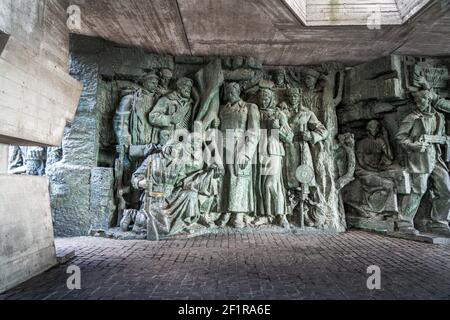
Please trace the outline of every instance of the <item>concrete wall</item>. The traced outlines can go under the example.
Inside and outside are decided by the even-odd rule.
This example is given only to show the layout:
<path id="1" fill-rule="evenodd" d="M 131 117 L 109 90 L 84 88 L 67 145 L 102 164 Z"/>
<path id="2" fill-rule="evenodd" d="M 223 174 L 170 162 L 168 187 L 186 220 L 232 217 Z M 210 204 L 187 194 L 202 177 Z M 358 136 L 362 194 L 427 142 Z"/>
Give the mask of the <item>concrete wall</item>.
<path id="1" fill-rule="evenodd" d="M 8 162 L 9 146 L 0 144 L 0 174 L 6 174 L 7 172 L 8 166 Z"/>
<path id="2" fill-rule="evenodd" d="M 66 122 L 73 120 L 81 90 L 81 84 L 68 75 L 69 30 L 66 25 L 67 0 L 1 0 L 0 6 L 0 171 L 0 293 L 51 267 L 56 264 L 56 258 L 47 178 L 1 175 L 5 170 L 5 148 L 1 144 L 10 144 L 56 146 L 60 146 Z"/>
<path id="3" fill-rule="evenodd" d="M 2 223 L 0 225 L 0 293 L 42 272 L 56 264 L 56 258 L 53 237 L 53 231 L 49 197 L 47 189 L 48 181 L 46 177 L 27 177 L 0 175 L 0 215 Z"/>

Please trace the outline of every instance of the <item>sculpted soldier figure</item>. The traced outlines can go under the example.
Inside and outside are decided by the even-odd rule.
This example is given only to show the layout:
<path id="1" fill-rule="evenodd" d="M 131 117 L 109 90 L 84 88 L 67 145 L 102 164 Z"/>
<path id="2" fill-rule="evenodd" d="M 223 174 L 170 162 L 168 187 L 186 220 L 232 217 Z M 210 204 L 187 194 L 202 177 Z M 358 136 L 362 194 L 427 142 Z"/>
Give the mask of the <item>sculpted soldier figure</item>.
<path id="1" fill-rule="evenodd" d="M 285 114 L 288 118 L 289 120 L 298 113 L 299 107 L 300 109 L 301 100 L 301 96 L 302 94 L 301 89 L 297 88 L 288 88 L 286 91 L 286 95 L 287 101 L 283 101 L 279 106 L 279 107 Z"/>
<path id="2" fill-rule="evenodd" d="M 159 100 L 149 115 L 149 122 L 153 127 L 152 140 L 157 143 L 161 131 L 166 131 L 171 135 L 175 130 L 182 129 L 190 129 L 191 125 L 193 109 L 193 99 L 191 98 L 193 85 L 193 81 L 188 78 L 182 78 L 177 81 L 176 86 L 177 89 Z"/>
<path id="3" fill-rule="evenodd" d="M 147 118 L 152 109 L 157 98 L 157 91 L 159 79 L 157 75 L 151 73 L 145 76 L 141 79 L 143 87 L 137 90 L 127 89 L 122 92 L 123 96 L 114 118 L 114 127 L 119 145 L 145 145 L 153 142 L 152 139 L 152 130 L 148 121 Z"/>
<path id="4" fill-rule="evenodd" d="M 183 142 L 173 139 L 169 140 L 162 149 L 149 155 L 138 169 L 133 173 L 132 184 L 135 189 L 146 190 L 144 203 L 141 210 L 148 214 L 152 227 L 150 238 L 158 240 L 161 235 L 173 235 L 185 231 L 193 231 L 192 227 L 197 223 L 209 198 L 217 196 L 215 184 L 222 171 L 215 164 L 203 170 L 204 164 L 201 154 L 202 138 L 195 138 L 192 133 Z"/>
<path id="5" fill-rule="evenodd" d="M 295 176 L 296 169 L 301 165 L 309 166 L 312 170 L 314 167 L 314 163 L 311 152 L 311 147 L 319 142 L 324 140 L 327 138 L 328 132 L 324 125 L 319 121 L 314 113 L 303 105 L 297 102 L 299 95 L 299 91 L 295 89 L 289 91 L 293 111 L 294 110 L 299 109 L 296 113 L 292 115 L 289 124 L 293 131 L 294 137 L 292 145 L 288 147 L 289 153 L 286 159 L 286 165 L 288 174 L 287 179 L 287 184 L 289 189 L 295 189 L 301 186 Z M 311 186 L 315 186 L 315 182 L 311 182 Z"/>
<path id="6" fill-rule="evenodd" d="M 275 69 L 273 72 L 273 80 L 275 84 L 274 88 L 279 89 L 286 89 L 290 86 L 289 85 L 287 82 L 287 78 L 286 71 L 283 69 Z"/>
<path id="7" fill-rule="evenodd" d="M 314 113 L 302 104 L 301 104 L 297 113 L 292 116 L 289 123 L 294 135 L 292 144 L 287 146 L 288 154 L 286 158 L 286 169 L 285 171 L 287 188 L 294 194 L 300 194 L 302 200 L 300 204 L 300 223 L 302 227 L 305 222 L 309 226 L 322 223 L 318 210 L 320 208 L 318 203 L 312 200 L 316 198 L 320 200 L 321 195 L 317 187 L 316 176 L 316 172 L 317 158 L 313 158 L 313 148 L 320 142 L 324 140 L 328 137 L 328 131 L 323 124 L 319 121 Z M 308 200 L 317 210 L 311 210 L 306 216 L 306 211 L 303 205 Z M 297 173 L 301 168 L 302 174 L 309 177 L 307 182 L 300 182 Z M 310 194 L 310 187 L 315 188 L 312 197 Z"/>
<path id="8" fill-rule="evenodd" d="M 316 114 L 320 110 L 321 98 L 316 89 L 318 81 L 321 75 L 318 71 L 310 68 L 305 68 L 302 72 L 303 76 L 303 80 L 306 88 L 303 92 L 302 99 L 303 97 L 303 104 Z"/>
<path id="9" fill-rule="evenodd" d="M 171 81 L 173 77 L 173 72 L 169 69 L 165 68 L 160 71 L 160 84 L 158 88 L 158 92 L 160 96 L 164 96 L 169 93 L 169 86 Z"/>
<path id="10" fill-rule="evenodd" d="M 449 224 L 450 202 L 450 182 L 449 173 L 442 157 L 441 143 L 445 144 L 448 137 L 445 137 L 445 119 L 443 115 L 435 110 L 432 104 L 435 100 L 439 105 L 434 104 L 441 109 L 446 109 L 449 105 L 440 99 L 435 99 L 434 95 L 429 90 L 422 90 L 413 94 L 417 109 L 407 116 L 401 123 L 396 139 L 407 155 L 406 161 L 411 175 L 412 183 L 412 193 L 404 198 L 399 216 L 398 229 L 402 233 L 415 234 L 419 233 L 414 227 L 414 219 L 423 196 L 427 190 L 429 181 L 434 195 L 430 229 L 434 233 L 450 236 Z"/>
<path id="11" fill-rule="evenodd" d="M 224 138 L 224 148 L 225 175 L 223 180 L 221 206 L 220 205 L 221 212 L 225 214 L 222 220 L 223 225 L 227 224 L 231 214 L 235 215 L 234 225 L 238 228 L 244 227 L 244 216 L 255 212 L 256 208 L 255 203 L 254 169 L 253 160 L 256 154 L 259 139 L 260 121 L 260 114 L 257 105 L 244 102 L 240 97 L 241 91 L 240 87 L 238 83 L 228 83 L 225 87 L 225 99 L 227 104 L 221 107 L 220 116 L 221 123 L 220 128 Z"/>
<path id="12" fill-rule="evenodd" d="M 277 219 L 276 223 L 285 228 L 289 228 L 289 224 L 286 217 L 286 193 L 283 176 L 283 162 L 285 155 L 285 150 L 282 142 L 291 143 L 293 136 L 291 128 L 289 126 L 287 117 L 284 113 L 276 108 L 275 93 L 269 88 L 261 88 L 259 96 L 259 101 L 261 117 L 261 128 L 266 133 L 261 136 L 259 151 L 259 196 L 258 203 L 260 208 L 257 212 L 264 216 L 268 216 L 271 221 Z"/>

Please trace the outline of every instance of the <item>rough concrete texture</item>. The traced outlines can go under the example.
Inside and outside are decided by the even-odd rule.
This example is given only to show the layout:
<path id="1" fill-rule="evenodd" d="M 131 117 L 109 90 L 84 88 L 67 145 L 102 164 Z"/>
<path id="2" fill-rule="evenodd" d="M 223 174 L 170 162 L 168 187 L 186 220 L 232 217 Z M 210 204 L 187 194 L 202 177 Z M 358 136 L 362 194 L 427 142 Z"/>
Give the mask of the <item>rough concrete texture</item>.
<path id="1" fill-rule="evenodd" d="M 53 231 L 48 188 L 48 180 L 44 177 L 23 177 L 0 175 L 0 221 L 3 221 L 0 225 L 0 292 L 4 291 L 48 269 L 56 264 L 56 259 L 53 235 Z"/>
<path id="2" fill-rule="evenodd" d="M 93 229 L 100 229 L 104 230 L 108 229 L 111 225 L 115 207 L 114 206 L 114 199 L 113 195 L 114 185 L 114 173 L 112 168 L 93 168 L 91 172 L 90 209 Z"/>
<path id="3" fill-rule="evenodd" d="M 9 152 L 9 146 L 0 144 L 0 174 L 6 174 L 8 170 L 8 164 L 9 156 L 8 158 Z"/>
<path id="4" fill-rule="evenodd" d="M 118 88 L 112 88 L 110 84 L 103 81 L 103 77 L 119 77 L 125 75 L 129 78 L 140 78 L 146 70 L 157 68 L 174 68 L 173 56 L 149 54 L 139 49 L 118 48 L 114 45 L 101 40 L 82 37 L 75 37 L 71 44 L 72 56 L 70 67 L 70 74 L 84 85 L 75 118 L 71 124 L 65 130 L 63 142 L 63 160 L 48 167 L 47 171 L 50 181 L 50 185 L 55 234 L 59 236 L 82 236 L 87 235 L 91 229 L 107 229 L 110 225 L 115 209 L 113 190 L 113 170 L 109 168 L 101 168 L 102 165 L 111 167 L 115 155 L 109 150 L 115 138 L 112 128 L 112 121 L 118 101 L 111 101 L 112 89 L 116 97 Z"/>
<path id="5" fill-rule="evenodd" d="M 449 32 L 450 18 L 449 0 L 432 0 L 427 7 L 417 13 L 416 8 L 420 9 L 425 0 L 406 1 L 407 5 L 399 5 L 402 19 L 409 19 L 412 14 L 416 14 L 411 20 L 401 25 L 384 25 L 378 28 L 376 19 L 370 29 L 364 22 L 377 3 L 393 2 L 390 0 L 354 1 L 321 1 L 311 0 L 309 9 L 314 11 L 315 19 L 311 23 L 322 24 L 324 17 L 333 18 L 333 24 L 343 23 L 347 26 L 304 26 L 295 11 L 289 8 L 286 4 L 300 3 L 297 7 L 304 5 L 305 0 L 214 0 L 192 0 L 188 1 L 166 0 L 137 0 L 119 1 L 99 0 L 93 1 L 74 0 L 70 2 L 79 5 L 83 18 L 81 29 L 75 32 L 83 35 L 99 37 L 125 45 L 140 46 L 151 52 L 179 55 L 189 54 L 197 56 L 206 55 L 231 55 L 256 56 L 267 65 L 309 65 L 332 61 L 341 61 L 347 64 L 355 64 L 369 61 L 394 53 L 410 55 L 442 56 L 450 52 Z M 393 23 L 387 16 L 398 15 L 397 7 L 380 5 L 382 23 Z M 361 26 L 351 26 L 356 19 L 347 19 L 350 13 L 359 15 Z"/>
<path id="6" fill-rule="evenodd" d="M 0 141 L 7 144 L 48 145 L 58 146 L 61 141 L 66 122 L 73 119 L 81 90 L 81 85 L 67 74 L 68 51 L 69 43 L 68 30 L 65 24 L 66 17 L 65 6 L 57 0 L 41 1 L 28 0 L 14 1 L 6 0 L 0 4 L 0 12 L 6 15 L 0 14 L 0 30 L 3 34 L 0 55 L 0 82 L 2 89 L 0 93 L 1 104 L 0 109 L 2 116 L 0 120 Z"/>
<path id="7" fill-rule="evenodd" d="M 450 299 L 450 267 L 449 246 L 437 246 L 358 231 L 335 235 L 238 234 L 212 235 L 185 240 L 156 242 L 140 241 L 124 241 L 90 238 L 56 239 L 58 250 L 76 250 L 76 258 L 69 262 L 81 268 L 81 290 L 68 290 L 66 285 L 67 277 L 67 265 L 55 268 L 0 296 L 0 299 L 87 299 L 91 300 L 108 299 L 221 299 L 231 300 L 244 299 L 266 300 L 285 299 Z M 372 265 L 380 266 L 381 273 L 381 290 L 368 290 L 367 285 L 368 276 L 367 268 Z"/>
<path id="8" fill-rule="evenodd" d="M 63 159 L 48 168 L 48 174 L 50 181 L 55 233 L 58 236 L 64 236 L 87 235 L 91 227 L 90 196 L 91 186 L 90 188 L 91 170 L 97 165 L 98 147 L 97 113 L 96 109 L 98 76 L 98 68 L 97 63 L 81 59 L 72 59 L 70 70 L 71 74 L 84 85 L 75 119 L 65 130 L 63 144 Z"/>

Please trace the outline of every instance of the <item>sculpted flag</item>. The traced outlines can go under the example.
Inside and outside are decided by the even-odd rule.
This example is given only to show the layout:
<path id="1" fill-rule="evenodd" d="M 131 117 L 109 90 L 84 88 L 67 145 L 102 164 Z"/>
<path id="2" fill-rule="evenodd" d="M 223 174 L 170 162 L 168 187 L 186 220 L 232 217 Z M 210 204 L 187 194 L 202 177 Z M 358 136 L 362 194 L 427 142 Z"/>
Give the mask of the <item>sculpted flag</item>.
<path id="1" fill-rule="evenodd" d="M 203 129 L 208 129 L 213 121 L 218 118 L 218 115 L 220 103 L 220 88 L 224 81 L 224 78 L 220 59 L 216 59 L 198 72 L 195 77 L 201 99 L 199 105 L 198 110 L 194 110 L 197 115 L 194 121 L 199 121 L 203 122 Z"/>

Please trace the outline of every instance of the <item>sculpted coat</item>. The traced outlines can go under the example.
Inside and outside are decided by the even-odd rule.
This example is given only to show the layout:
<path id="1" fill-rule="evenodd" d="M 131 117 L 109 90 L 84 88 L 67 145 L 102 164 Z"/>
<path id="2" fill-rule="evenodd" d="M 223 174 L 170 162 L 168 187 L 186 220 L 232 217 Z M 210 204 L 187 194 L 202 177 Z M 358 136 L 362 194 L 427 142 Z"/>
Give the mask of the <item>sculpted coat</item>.
<path id="1" fill-rule="evenodd" d="M 192 117 L 193 99 L 185 97 L 177 91 L 175 91 L 160 99 L 153 109 L 153 110 L 149 115 L 149 123 L 153 125 L 152 136 L 152 141 L 157 144 L 161 131 L 166 131 L 170 136 L 175 130 L 184 129 L 189 129 Z"/>
<path id="2" fill-rule="evenodd" d="M 302 107 L 298 113 L 291 118 L 290 126 L 294 135 L 294 143 L 289 147 L 289 152 L 286 157 L 286 163 L 287 171 L 291 173 L 287 177 L 288 188 L 293 189 L 300 187 L 299 183 L 295 176 L 296 169 L 301 165 L 306 165 L 313 169 L 316 168 L 315 167 L 311 151 L 311 147 L 321 141 L 327 138 L 328 132 L 324 125 L 319 121 L 314 113 L 310 110 Z M 311 135 L 311 140 L 307 142 L 303 140 L 302 135 L 309 131 Z M 311 184 L 313 186 L 316 184 L 314 180 Z"/>
<path id="3" fill-rule="evenodd" d="M 256 153 L 259 139 L 260 119 L 260 114 L 257 105 L 244 102 L 240 100 L 235 103 L 229 103 L 221 108 L 220 116 L 221 124 L 220 129 L 223 135 L 225 148 L 224 155 L 225 166 L 226 168 L 223 184 L 223 188 L 226 192 L 222 195 L 221 204 L 221 211 L 228 213 L 254 213 L 256 208 L 255 203 L 254 166 L 252 162 Z M 245 159 L 246 163 L 244 165 L 242 159 Z M 231 148 L 227 151 L 227 146 Z"/>

